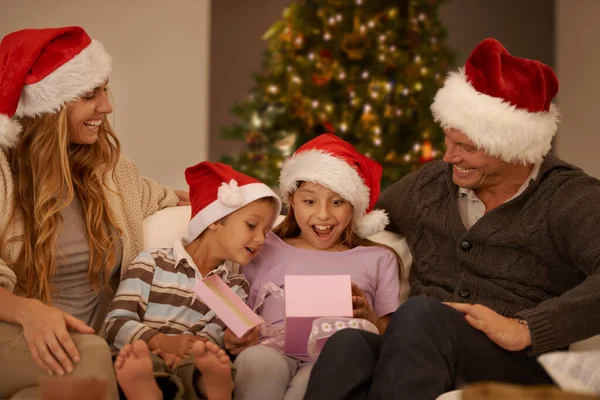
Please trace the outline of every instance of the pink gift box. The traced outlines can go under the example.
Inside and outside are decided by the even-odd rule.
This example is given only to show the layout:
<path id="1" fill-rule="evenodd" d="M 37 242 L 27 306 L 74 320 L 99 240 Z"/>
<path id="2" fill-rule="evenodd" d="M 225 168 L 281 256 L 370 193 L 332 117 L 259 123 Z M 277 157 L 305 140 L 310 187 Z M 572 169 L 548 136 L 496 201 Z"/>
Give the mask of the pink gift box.
<path id="1" fill-rule="evenodd" d="M 285 327 L 284 350 L 285 354 L 304 356 L 308 354 L 307 346 L 314 319 L 324 317 L 353 317 L 351 282 L 351 275 L 335 275 L 303 276 L 287 275 L 285 279 Z"/>
<path id="2" fill-rule="evenodd" d="M 194 290 L 198 296 L 227 326 L 235 335 L 239 338 L 256 326 L 262 323 L 262 319 L 251 310 L 219 276 L 212 276 L 202 280 L 198 280 L 195 285 Z"/>

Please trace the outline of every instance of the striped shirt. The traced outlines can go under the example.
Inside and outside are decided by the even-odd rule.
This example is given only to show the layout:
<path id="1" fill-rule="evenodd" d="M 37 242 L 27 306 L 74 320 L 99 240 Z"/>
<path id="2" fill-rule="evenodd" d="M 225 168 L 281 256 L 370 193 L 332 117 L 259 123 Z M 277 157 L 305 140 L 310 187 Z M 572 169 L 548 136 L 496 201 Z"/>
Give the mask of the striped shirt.
<path id="1" fill-rule="evenodd" d="M 191 256 L 184 249 L 183 244 L 180 240 L 175 242 L 173 248 L 153 249 L 141 252 L 124 274 L 104 324 L 103 331 L 109 343 L 118 348 L 139 339 L 147 342 L 158 333 L 170 335 L 189 334 L 204 337 L 223 347 L 223 336 L 225 325 L 195 294 L 193 289 L 197 279 L 203 279 Z M 232 262 L 227 261 L 205 276 L 218 275 L 243 301 L 247 297 L 249 286 L 243 275 L 238 273 L 239 266 Z"/>

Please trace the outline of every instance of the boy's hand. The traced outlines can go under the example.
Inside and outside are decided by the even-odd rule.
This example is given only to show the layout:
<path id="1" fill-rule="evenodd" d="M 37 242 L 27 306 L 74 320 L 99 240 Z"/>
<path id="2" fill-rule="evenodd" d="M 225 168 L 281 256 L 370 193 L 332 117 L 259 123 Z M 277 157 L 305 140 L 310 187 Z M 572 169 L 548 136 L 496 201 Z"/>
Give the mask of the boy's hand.
<path id="1" fill-rule="evenodd" d="M 257 326 L 240 338 L 238 338 L 228 327 L 224 333 L 224 344 L 225 348 L 230 354 L 234 355 L 238 355 L 245 349 L 249 347 L 258 343 L 258 338 L 260 330 L 260 326 Z"/>
<path id="2" fill-rule="evenodd" d="M 372 323 L 378 328 L 378 319 L 373 309 L 367 300 L 365 295 L 358 285 L 352 282 L 351 286 L 352 290 L 352 294 L 353 314 L 354 318 L 359 318 L 364 319 Z"/>
<path id="3" fill-rule="evenodd" d="M 157 334 L 148 341 L 148 345 L 151 351 L 159 350 L 176 355 L 183 358 L 191 354 L 191 348 L 194 343 L 199 340 L 206 340 L 195 335 L 185 334 L 171 335 Z"/>
<path id="4" fill-rule="evenodd" d="M 179 363 L 182 359 L 183 358 L 173 353 L 169 353 L 160 349 L 157 349 L 152 352 L 164 360 L 166 364 L 171 371 L 175 370 L 174 369 Z"/>

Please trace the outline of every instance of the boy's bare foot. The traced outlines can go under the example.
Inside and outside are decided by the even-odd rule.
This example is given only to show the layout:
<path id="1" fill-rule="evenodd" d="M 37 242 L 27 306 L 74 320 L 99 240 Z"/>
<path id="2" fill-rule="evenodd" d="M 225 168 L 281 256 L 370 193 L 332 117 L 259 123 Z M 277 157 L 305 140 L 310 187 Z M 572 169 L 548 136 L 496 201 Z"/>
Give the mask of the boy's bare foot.
<path id="1" fill-rule="evenodd" d="M 233 382 L 231 374 L 231 369 L 230 360 L 226 353 L 215 344 L 209 341 L 197 341 L 192 347 L 191 351 L 194 356 L 194 361 L 196 368 L 200 371 L 206 396 L 208 400 L 232 400 Z"/>
<path id="2" fill-rule="evenodd" d="M 127 345 L 122 348 L 115 362 L 115 368 L 117 380 L 128 400 L 161 400 L 163 397 L 153 375 L 152 362 L 147 344 L 143 341 L 139 340 L 130 345 Z"/>

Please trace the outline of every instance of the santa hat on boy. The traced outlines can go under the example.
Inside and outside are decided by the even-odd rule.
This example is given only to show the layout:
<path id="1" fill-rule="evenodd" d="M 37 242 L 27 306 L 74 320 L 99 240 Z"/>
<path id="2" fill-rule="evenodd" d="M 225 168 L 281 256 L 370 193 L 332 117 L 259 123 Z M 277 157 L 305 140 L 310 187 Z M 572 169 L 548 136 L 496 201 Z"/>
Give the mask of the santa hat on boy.
<path id="1" fill-rule="evenodd" d="M 453 128 L 459 130 L 470 138 L 477 146 L 488 154 L 513 164 L 533 164 L 541 161 L 551 148 L 551 141 L 557 130 L 559 113 L 552 101 L 558 90 L 558 79 L 550 67 L 538 61 L 512 56 L 497 40 L 489 38 L 484 40 L 474 49 L 463 68 L 448 75 L 444 85 L 437 93 L 431 108 L 434 118 L 444 128 Z"/>
<path id="2" fill-rule="evenodd" d="M 0 43 L 0 146 L 13 147 L 18 139 L 22 127 L 11 117 L 34 116 L 58 111 L 63 104 L 76 99 L 85 93 L 107 82 L 111 72 L 111 58 L 99 42 L 91 39 L 81 27 L 63 27 L 65 28 L 30 29 L 14 32 L 4 37 Z"/>
<path id="3" fill-rule="evenodd" d="M 281 211 L 282 204 L 280 199 L 274 191 L 265 184 L 258 180 L 234 170 L 231 166 L 222 163 L 202 162 L 194 166 L 187 168 L 185 172 L 185 177 L 189 187 L 192 216 L 188 226 L 189 234 L 187 240 L 190 242 L 197 238 L 208 226 L 256 200 L 267 197 L 272 197 L 276 204 L 276 213 L 272 225 Z"/>
<path id="4" fill-rule="evenodd" d="M 387 214 L 382 210 L 372 210 L 380 194 L 380 182 L 382 174 L 382 166 L 375 161 L 357 152 L 353 146 L 333 134 L 323 134 L 304 144 L 289 158 L 283 164 L 280 176 L 280 188 L 285 201 L 289 201 L 289 196 L 298 189 L 297 184 L 300 180 L 320 184 L 338 194 L 352 205 L 354 210 L 353 222 L 357 235 L 361 237 L 368 237 L 382 231 L 389 222 Z"/>

